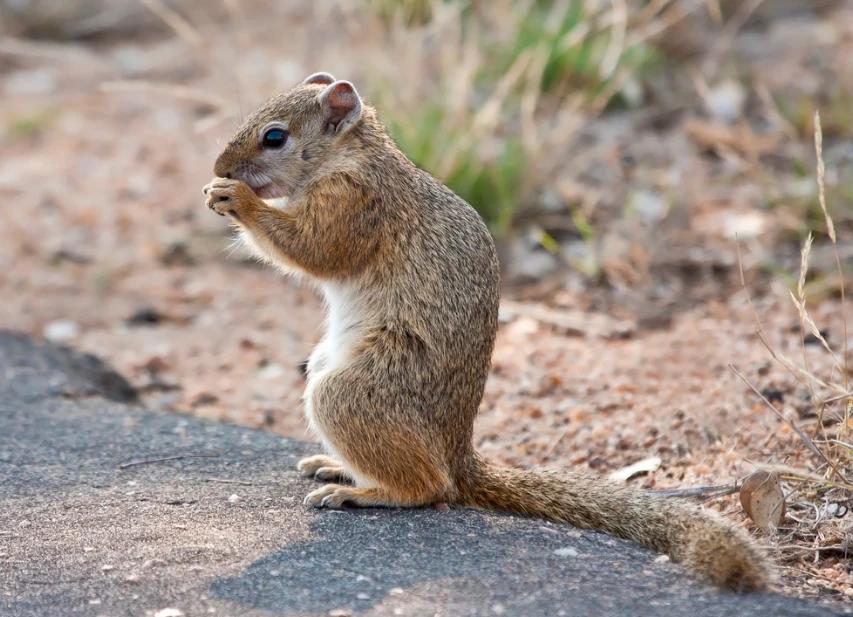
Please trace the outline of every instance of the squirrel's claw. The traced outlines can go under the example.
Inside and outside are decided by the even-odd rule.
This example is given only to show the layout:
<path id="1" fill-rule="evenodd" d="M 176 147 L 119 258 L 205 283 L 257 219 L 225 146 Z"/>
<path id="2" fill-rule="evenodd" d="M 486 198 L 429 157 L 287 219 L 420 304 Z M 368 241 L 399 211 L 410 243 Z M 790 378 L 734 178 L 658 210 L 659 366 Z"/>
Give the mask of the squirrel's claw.
<path id="1" fill-rule="evenodd" d="M 304 500 L 303 504 L 319 508 L 325 508 L 340 509 L 349 498 L 349 495 L 346 487 L 334 484 L 328 484 L 308 494 Z"/>

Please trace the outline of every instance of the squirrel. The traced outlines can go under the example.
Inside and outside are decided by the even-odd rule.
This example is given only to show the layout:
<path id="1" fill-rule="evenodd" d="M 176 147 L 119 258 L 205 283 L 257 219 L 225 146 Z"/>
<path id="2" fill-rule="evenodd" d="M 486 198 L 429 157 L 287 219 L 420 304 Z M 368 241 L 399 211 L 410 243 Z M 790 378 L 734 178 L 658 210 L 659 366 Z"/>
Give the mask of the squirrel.
<path id="1" fill-rule="evenodd" d="M 743 592 L 766 589 L 775 576 L 766 555 L 742 528 L 698 506 L 657 496 L 589 474 L 549 469 L 514 470 L 486 462 L 472 444 L 473 423 L 484 391 L 496 334 L 499 298 L 499 268 L 494 241 L 485 223 L 469 204 L 407 158 L 395 144 L 371 107 L 363 102 L 352 83 L 317 72 L 293 88 L 269 100 L 249 116 L 216 159 L 213 181 L 204 188 L 208 208 L 232 218 L 244 242 L 262 258 L 288 272 L 305 276 L 321 289 L 327 306 L 327 331 L 308 361 L 304 405 L 308 423 L 330 455 L 309 456 L 298 463 L 300 473 L 328 483 L 305 497 L 307 506 L 415 507 L 441 503 L 520 514 L 605 532 L 662 552 L 720 586 Z M 280 207 L 264 200 L 278 198 L 288 200 Z"/>

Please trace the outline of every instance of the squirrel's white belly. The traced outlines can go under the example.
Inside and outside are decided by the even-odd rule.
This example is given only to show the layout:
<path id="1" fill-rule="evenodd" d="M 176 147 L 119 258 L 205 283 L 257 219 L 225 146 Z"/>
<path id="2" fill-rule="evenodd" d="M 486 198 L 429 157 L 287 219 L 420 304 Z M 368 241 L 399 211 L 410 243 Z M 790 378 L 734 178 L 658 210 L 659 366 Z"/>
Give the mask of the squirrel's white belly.
<path id="1" fill-rule="evenodd" d="M 323 367 L 316 367 L 320 370 L 332 371 L 343 365 L 345 361 L 351 357 L 351 353 L 358 340 L 364 317 L 364 302 L 360 295 L 359 290 L 354 284 L 324 283 L 322 287 L 326 301 L 328 313 L 326 334 L 315 352 L 320 351 L 322 357 Z"/>
<path id="2" fill-rule="evenodd" d="M 330 456 L 339 460 L 355 478 L 357 486 L 369 486 L 373 484 L 368 478 L 363 478 L 354 473 L 347 461 L 341 456 L 324 432 L 313 407 L 312 396 L 314 390 L 321 381 L 332 372 L 345 365 L 352 356 L 352 352 L 360 339 L 365 312 L 365 304 L 356 285 L 343 283 L 323 283 L 322 288 L 326 301 L 328 314 L 327 321 L 327 330 L 323 338 L 312 352 L 307 369 L 307 383 L 303 397 L 306 417 L 311 431 L 319 437 Z"/>

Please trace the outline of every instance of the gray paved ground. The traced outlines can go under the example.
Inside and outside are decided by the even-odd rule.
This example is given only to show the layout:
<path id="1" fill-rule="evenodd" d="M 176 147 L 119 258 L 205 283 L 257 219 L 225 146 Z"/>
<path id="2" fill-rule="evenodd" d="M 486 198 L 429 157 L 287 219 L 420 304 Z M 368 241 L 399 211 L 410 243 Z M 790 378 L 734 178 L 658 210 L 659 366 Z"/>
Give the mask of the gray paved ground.
<path id="1" fill-rule="evenodd" d="M 635 616 L 832 615 L 840 610 L 776 596 L 738 596 L 720 593 L 689 579 L 677 565 L 657 562 L 653 553 L 601 535 L 519 518 L 454 510 L 316 512 L 301 506 L 301 498 L 313 484 L 298 477 L 292 465 L 312 447 L 261 432 L 139 409 L 124 381 L 94 359 L 31 343 L 28 339 L 0 331 L 0 612 L 3 616 L 154 615 L 171 607 L 187 615 L 500 615 Z M 185 457 L 121 468 L 122 464 L 177 456 Z"/>

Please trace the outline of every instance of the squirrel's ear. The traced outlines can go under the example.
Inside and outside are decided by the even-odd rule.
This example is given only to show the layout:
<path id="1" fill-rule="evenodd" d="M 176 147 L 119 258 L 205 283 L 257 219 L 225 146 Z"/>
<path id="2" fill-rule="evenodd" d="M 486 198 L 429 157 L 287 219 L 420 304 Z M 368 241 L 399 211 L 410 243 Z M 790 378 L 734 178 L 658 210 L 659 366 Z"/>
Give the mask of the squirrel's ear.
<path id="1" fill-rule="evenodd" d="M 362 111 L 362 102 L 353 85 L 347 81 L 340 80 L 328 85 L 320 94 L 319 98 L 327 126 L 332 126 L 336 134 L 343 134 L 355 125 L 361 117 Z"/>
<path id="2" fill-rule="evenodd" d="M 324 72 L 318 72 L 310 75 L 302 82 L 303 85 L 316 84 L 328 85 L 335 82 L 335 78 L 331 74 Z"/>

